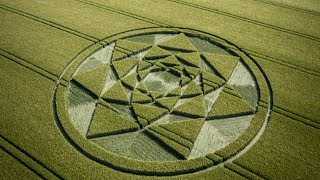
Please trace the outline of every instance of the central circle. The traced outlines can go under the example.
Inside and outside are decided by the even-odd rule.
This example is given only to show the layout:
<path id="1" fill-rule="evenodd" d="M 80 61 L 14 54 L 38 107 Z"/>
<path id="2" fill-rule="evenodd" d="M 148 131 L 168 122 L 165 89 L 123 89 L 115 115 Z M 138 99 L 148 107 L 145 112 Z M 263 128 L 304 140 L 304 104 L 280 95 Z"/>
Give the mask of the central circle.
<path id="1" fill-rule="evenodd" d="M 148 74 L 144 80 L 144 83 L 149 91 L 155 91 L 165 94 L 179 86 L 180 79 L 181 78 L 177 76 L 170 73 L 166 71 L 162 71 L 158 72 L 153 72 Z"/>

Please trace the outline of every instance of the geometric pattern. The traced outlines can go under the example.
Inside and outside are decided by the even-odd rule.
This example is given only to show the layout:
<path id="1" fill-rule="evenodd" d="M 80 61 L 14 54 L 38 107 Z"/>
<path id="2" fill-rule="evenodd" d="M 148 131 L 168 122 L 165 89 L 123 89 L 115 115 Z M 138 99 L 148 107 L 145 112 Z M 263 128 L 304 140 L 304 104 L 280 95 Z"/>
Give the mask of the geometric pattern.
<path id="1" fill-rule="evenodd" d="M 248 102 L 248 93 L 243 97 L 244 87 L 233 86 L 234 82 L 241 76 L 235 69 L 242 66 L 241 58 L 230 54 L 224 49 L 206 42 L 202 46 L 200 40 L 195 44 L 194 38 L 182 33 L 174 35 L 159 34 L 147 35 L 148 39 L 144 40 L 143 35 L 119 40 L 102 49 L 109 59 L 104 56 L 98 56 L 94 54 L 90 57 L 79 67 L 79 71 L 74 74 L 72 81 L 75 85 L 69 87 L 70 91 L 77 91 L 73 88 L 81 88 L 90 94 L 96 103 L 95 109 L 91 117 L 86 119 L 86 127 L 81 129 L 87 129 L 83 135 L 106 150 L 116 153 L 123 156 L 146 161 L 164 161 L 176 159 L 188 159 L 205 155 L 226 145 L 241 135 L 248 126 L 254 115 L 257 102 L 254 93 Z M 247 75 L 245 81 L 250 81 L 253 89 L 257 90 L 254 79 Z M 154 149 L 147 153 L 136 153 L 139 148 Z M 82 103 L 81 99 L 69 95 L 69 101 L 77 100 L 78 104 Z M 217 138 L 213 143 L 207 143 L 208 139 Z M 90 62 L 100 62 L 100 64 L 90 65 Z M 211 49 L 218 49 L 216 53 L 207 49 Z M 130 141 L 130 145 L 122 143 Z M 79 106 L 70 107 L 74 109 Z M 226 125 L 231 128 L 226 129 Z"/>

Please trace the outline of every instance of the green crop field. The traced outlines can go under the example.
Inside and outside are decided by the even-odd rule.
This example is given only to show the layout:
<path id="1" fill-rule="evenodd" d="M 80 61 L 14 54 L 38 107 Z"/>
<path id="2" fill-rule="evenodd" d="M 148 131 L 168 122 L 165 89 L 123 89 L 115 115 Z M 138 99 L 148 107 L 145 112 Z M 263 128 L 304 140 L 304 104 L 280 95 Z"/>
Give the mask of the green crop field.
<path id="1" fill-rule="evenodd" d="M 245 0 L 239 1 L 177 0 L 121 0 L 40 0 L 34 1 L 0 0 L 0 179 L 203 179 L 320 179 L 320 2 L 316 0 Z"/>

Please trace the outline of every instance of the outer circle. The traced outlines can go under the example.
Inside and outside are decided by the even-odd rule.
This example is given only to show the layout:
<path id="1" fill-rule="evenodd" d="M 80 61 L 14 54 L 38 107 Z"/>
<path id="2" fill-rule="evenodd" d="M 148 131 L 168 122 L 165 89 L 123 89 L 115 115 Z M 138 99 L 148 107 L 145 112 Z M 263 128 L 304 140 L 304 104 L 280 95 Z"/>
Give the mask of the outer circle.
<path id="1" fill-rule="evenodd" d="M 139 29 L 120 33 L 103 39 L 97 43 L 91 45 L 86 48 L 73 59 L 70 62 L 60 76 L 54 88 L 53 103 L 53 110 L 58 127 L 67 141 L 71 144 L 80 152 L 87 157 L 99 163 L 120 171 L 136 174 L 161 176 L 176 175 L 195 172 L 210 168 L 214 168 L 226 162 L 233 160 L 248 150 L 262 134 L 268 122 L 271 112 L 273 103 L 271 86 L 265 74 L 257 62 L 244 51 L 232 43 L 220 37 L 197 30 L 186 28 L 162 28 L 157 27 L 153 28 Z M 232 143 L 223 148 L 223 151 L 216 153 L 209 154 L 205 157 L 201 157 L 189 160 L 157 162 L 140 161 L 126 158 L 106 151 L 82 136 L 73 125 L 69 118 L 66 101 L 66 89 L 73 74 L 80 64 L 89 56 L 102 48 L 103 46 L 111 43 L 118 39 L 140 35 L 149 34 L 151 33 L 168 33 L 172 34 L 183 33 L 191 36 L 195 36 L 217 44 L 235 55 L 240 56 L 244 64 L 249 67 L 255 79 L 259 89 L 258 111 L 256 112 L 261 114 L 261 118 L 255 120 L 249 127 L 244 134 Z"/>

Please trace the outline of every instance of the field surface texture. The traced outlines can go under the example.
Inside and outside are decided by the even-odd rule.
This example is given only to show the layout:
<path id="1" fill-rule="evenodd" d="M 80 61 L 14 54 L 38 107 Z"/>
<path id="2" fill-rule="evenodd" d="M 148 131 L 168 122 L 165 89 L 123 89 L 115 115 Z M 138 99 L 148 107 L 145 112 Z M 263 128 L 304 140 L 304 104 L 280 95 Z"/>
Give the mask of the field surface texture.
<path id="1" fill-rule="evenodd" d="M 316 0 L 228 0 L 121 0 L 30 0 L 26 1 L 10 0 L 0 0 L 0 179 L 320 179 L 320 2 Z"/>

